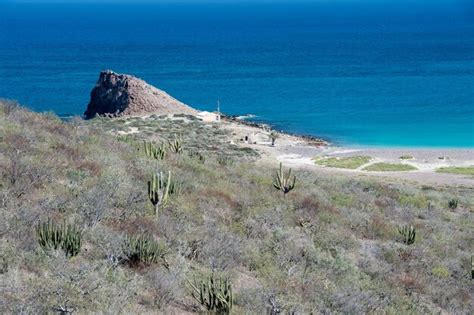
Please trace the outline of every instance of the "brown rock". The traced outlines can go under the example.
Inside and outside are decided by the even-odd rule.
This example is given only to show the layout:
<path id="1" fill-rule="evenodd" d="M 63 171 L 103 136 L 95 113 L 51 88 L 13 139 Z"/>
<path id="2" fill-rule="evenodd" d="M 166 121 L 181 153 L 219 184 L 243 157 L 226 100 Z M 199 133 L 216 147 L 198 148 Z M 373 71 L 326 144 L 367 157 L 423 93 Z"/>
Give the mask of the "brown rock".
<path id="1" fill-rule="evenodd" d="M 135 116 L 153 114 L 163 115 L 164 114 L 187 114 L 196 115 L 197 111 L 181 102 L 175 99 L 165 92 L 154 87 L 142 80 L 129 75 L 121 74 L 108 70 L 100 73 L 99 79 L 91 93 L 91 99 L 84 114 L 86 119 L 92 118 L 98 115 L 108 117 Z"/>

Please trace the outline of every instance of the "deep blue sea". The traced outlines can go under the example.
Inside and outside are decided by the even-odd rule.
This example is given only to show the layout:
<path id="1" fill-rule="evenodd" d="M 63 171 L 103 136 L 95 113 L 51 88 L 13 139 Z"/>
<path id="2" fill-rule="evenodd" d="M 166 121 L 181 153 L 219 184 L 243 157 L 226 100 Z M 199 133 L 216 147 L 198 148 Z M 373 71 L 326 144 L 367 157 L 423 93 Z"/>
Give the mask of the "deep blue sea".
<path id="1" fill-rule="evenodd" d="M 135 75 L 162 89 L 191 106 L 205 110 L 214 110 L 218 98 L 223 112 L 236 115 L 255 114 L 257 119 L 289 132 L 319 136 L 339 144 L 371 146 L 474 147 L 474 5 L 469 1 L 324 1 L 315 3 L 211 4 L 24 4 L 0 2 L 0 97 L 14 99 L 36 111 L 53 111 L 60 115 L 82 114 L 89 100 L 89 94 L 102 70 L 107 69 Z"/>

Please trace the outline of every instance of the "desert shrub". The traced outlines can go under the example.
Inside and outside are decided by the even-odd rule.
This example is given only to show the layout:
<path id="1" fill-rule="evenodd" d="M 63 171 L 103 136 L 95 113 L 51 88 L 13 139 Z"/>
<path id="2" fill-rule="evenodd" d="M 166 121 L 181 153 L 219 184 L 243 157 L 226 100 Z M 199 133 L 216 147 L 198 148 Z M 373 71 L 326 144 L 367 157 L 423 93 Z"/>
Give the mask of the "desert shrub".
<path id="1" fill-rule="evenodd" d="M 231 166 L 235 163 L 234 159 L 228 156 L 219 156 L 217 159 L 218 164 L 222 166 Z"/>
<path id="2" fill-rule="evenodd" d="M 82 244 L 82 232 L 78 228 L 73 225 L 67 224 L 58 225 L 49 220 L 47 222 L 39 223 L 36 229 L 37 239 L 40 246 L 46 250 L 55 249 L 55 250 L 59 249 L 63 250 L 66 256 L 76 256 L 80 251 Z"/>
<path id="3" fill-rule="evenodd" d="M 206 158 L 202 153 L 195 151 L 190 151 L 188 154 L 188 156 L 192 159 L 194 159 L 200 162 L 201 163 L 205 163 Z"/>
<path id="4" fill-rule="evenodd" d="M 448 278 L 450 274 L 449 270 L 446 267 L 442 266 L 438 266 L 433 268 L 432 267 L 432 271 L 431 269 L 432 274 L 439 278 Z"/>
<path id="5" fill-rule="evenodd" d="M 165 307 L 169 305 L 181 297 L 182 293 L 182 284 L 180 280 L 180 275 L 175 272 L 165 271 L 157 269 L 149 272 L 147 275 L 148 280 L 151 286 L 151 292 L 153 301 L 153 305 L 159 309 L 163 309 Z"/>
<path id="6" fill-rule="evenodd" d="M 317 222 L 317 215 L 320 208 L 320 204 L 316 198 L 312 196 L 307 196 L 296 205 L 295 216 L 295 223 L 303 227 L 308 227 L 315 226 Z"/>
<path id="7" fill-rule="evenodd" d="M 370 217 L 370 218 L 367 222 L 366 230 L 364 236 L 373 239 L 389 239 L 393 234 L 392 229 L 393 231 L 393 229 L 382 216 L 375 214 Z"/>
<path id="8" fill-rule="evenodd" d="M 2 113 L 6 116 L 10 115 L 12 113 L 20 108 L 19 104 L 15 101 L 0 98 L 0 108 Z"/>

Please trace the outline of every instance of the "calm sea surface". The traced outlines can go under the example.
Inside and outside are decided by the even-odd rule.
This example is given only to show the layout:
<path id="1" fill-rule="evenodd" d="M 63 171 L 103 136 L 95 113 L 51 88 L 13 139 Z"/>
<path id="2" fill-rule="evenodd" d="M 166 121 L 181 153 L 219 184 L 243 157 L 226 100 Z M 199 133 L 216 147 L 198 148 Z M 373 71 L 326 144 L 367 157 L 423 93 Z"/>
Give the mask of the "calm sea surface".
<path id="1" fill-rule="evenodd" d="M 107 69 L 136 75 L 192 106 L 205 110 L 213 110 L 219 98 L 223 112 L 236 115 L 255 114 L 257 119 L 287 131 L 324 137 L 337 143 L 348 145 L 448 147 L 474 147 L 474 11 L 469 2 L 450 1 L 444 7 L 410 4 L 404 5 L 335 4 L 331 1 L 320 4 L 158 5 L 0 4 L 0 97 L 15 99 L 36 111 L 53 111 L 60 115 L 82 114 L 89 100 L 89 94 L 101 70 Z"/>

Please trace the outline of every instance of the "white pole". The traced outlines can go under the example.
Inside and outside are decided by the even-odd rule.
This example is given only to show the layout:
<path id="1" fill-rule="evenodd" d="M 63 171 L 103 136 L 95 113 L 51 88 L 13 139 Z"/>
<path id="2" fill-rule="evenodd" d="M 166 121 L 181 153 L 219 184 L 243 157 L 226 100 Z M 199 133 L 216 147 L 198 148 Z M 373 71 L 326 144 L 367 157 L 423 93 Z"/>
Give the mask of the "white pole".
<path id="1" fill-rule="evenodd" d="M 220 106 L 220 102 L 221 101 L 217 100 L 217 105 L 218 119 L 219 124 L 221 121 Z"/>

